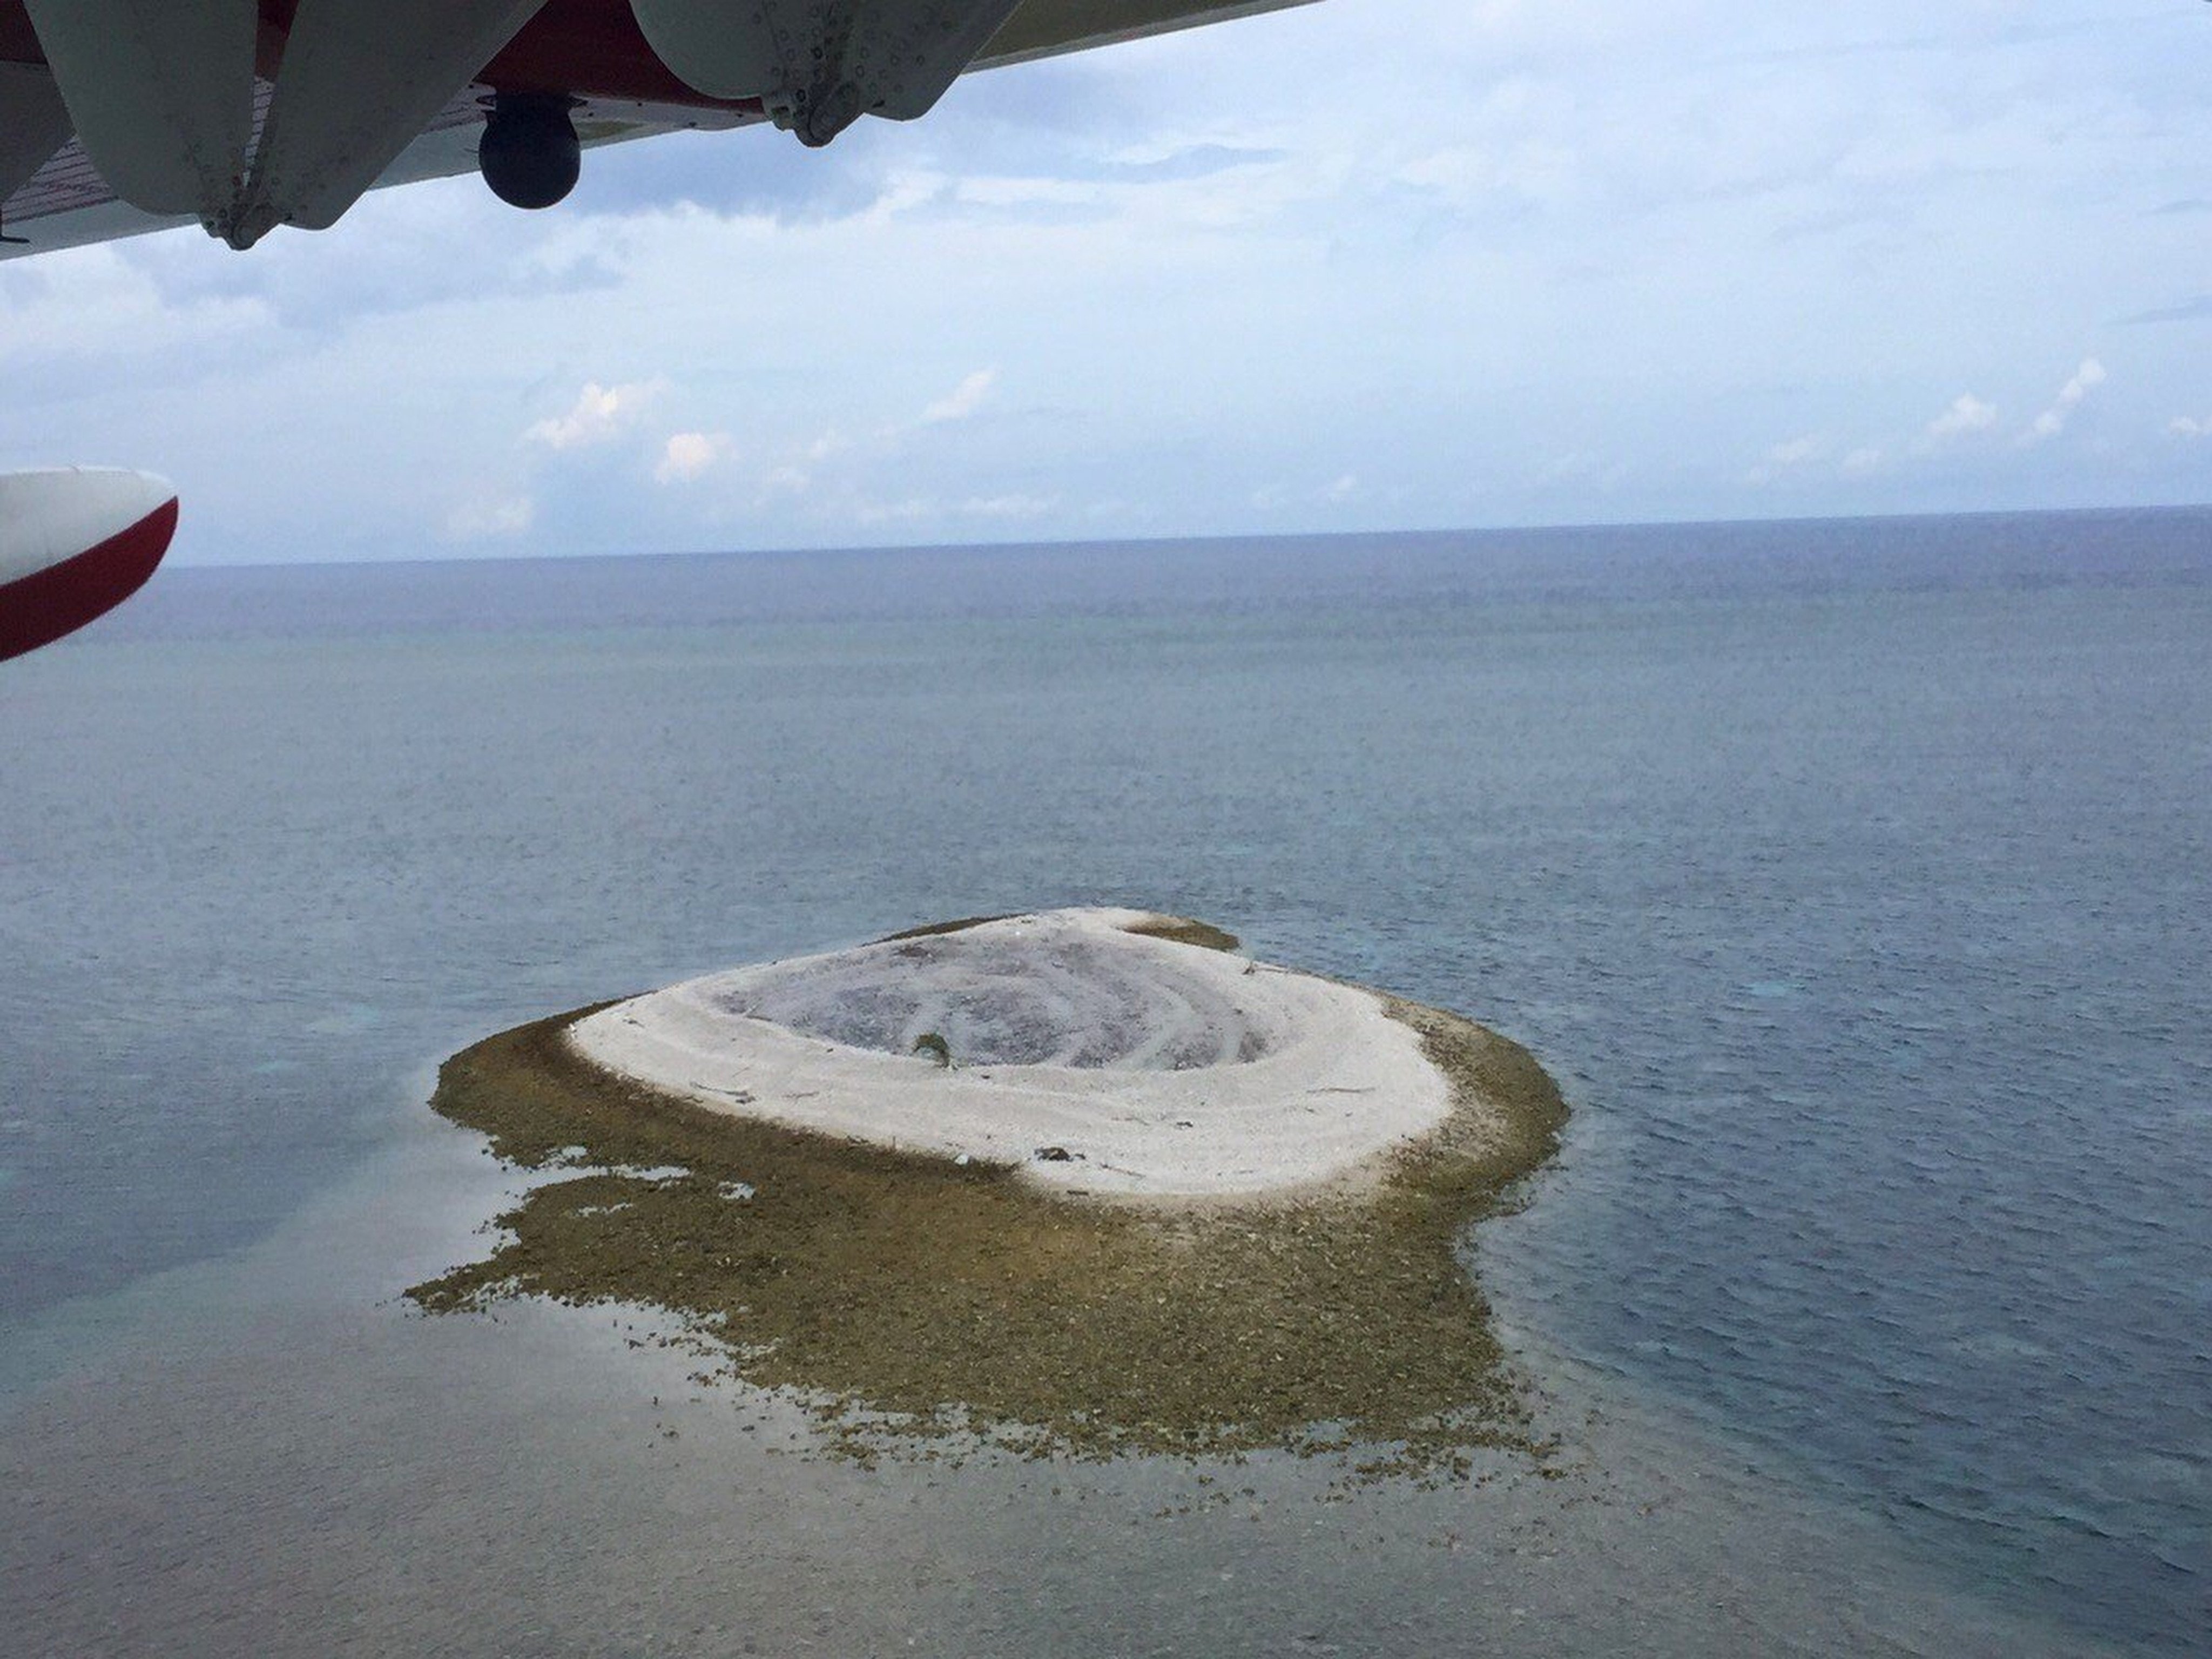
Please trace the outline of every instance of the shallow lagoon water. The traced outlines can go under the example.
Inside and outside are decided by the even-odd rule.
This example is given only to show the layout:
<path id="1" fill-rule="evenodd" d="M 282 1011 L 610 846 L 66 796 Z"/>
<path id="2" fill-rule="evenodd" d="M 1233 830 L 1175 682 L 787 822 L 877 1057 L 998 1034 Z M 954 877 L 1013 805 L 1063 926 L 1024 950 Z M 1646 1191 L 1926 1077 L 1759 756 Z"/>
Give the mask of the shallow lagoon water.
<path id="1" fill-rule="evenodd" d="M 1503 1457 L 1474 1486 L 1344 1485 L 1338 1468 L 1273 1456 L 1235 1462 L 886 1462 L 870 1470 L 819 1458 L 805 1415 L 775 1401 L 698 1384 L 693 1359 L 646 1315 L 522 1305 L 483 1320 L 410 1316 L 386 1283 L 474 1249 L 473 1229 L 509 1183 L 460 1133 L 396 1109 L 386 1148 L 257 1245 L 228 1260 L 168 1271 L 27 1332 L 57 1371 L 0 1420 L 0 1483 L 10 1652 L 606 1654 L 1461 1654 L 1497 1646 L 1528 1653 L 2082 1655 L 2099 1645 L 1990 1604 L 1905 1554 L 1869 1516 L 1745 1468 L 1732 1449 L 1655 1413 L 1555 1356 L 1547 1408 L 1577 1445 L 1551 1480 Z"/>
<path id="2" fill-rule="evenodd" d="M 1698 1522 L 1574 1546 L 1613 1567 L 1642 1548 L 1652 1628 L 1692 1649 L 1698 1568 L 1729 1567 L 1729 1617 L 1866 1616 L 1866 1599 L 1730 1520 L 1783 1514 L 1771 1535 L 1914 1575 L 1904 1650 L 2003 1638 L 2184 1650 L 2203 1626 L 2212 1510 L 2212 1054 L 2201 1020 L 2212 860 L 2212 514 L 2175 514 L 760 561 L 173 574 L 102 631 L 0 678 L 0 1139 L 9 1607 L 62 1638 L 128 1616 L 150 1647 L 167 1610 L 210 1648 L 250 1565 L 205 1540 L 287 1523 L 345 1534 L 357 1590 L 445 1539 L 449 1591 L 527 1602 L 514 1576 L 581 1545 L 588 1491 L 619 1491 L 625 1548 L 658 1534 L 663 1464 L 626 1452 L 545 1505 L 556 1538 L 512 1529 L 533 1410 L 574 1448 L 636 1418 L 626 1346 L 562 1363 L 565 1405 L 512 1390 L 577 1335 L 556 1317 L 466 1334 L 380 1305 L 414 1275 L 407 1240 L 461 1236 L 494 1205 L 394 1206 L 402 1154 L 440 1143 L 419 1119 L 423 1067 L 475 1036 L 536 1014 L 742 961 L 845 944 L 935 917 L 1060 902 L 1139 902 L 1218 919 L 1263 953 L 1463 1009 L 1533 1046 L 1579 1108 L 1565 1162 L 1481 1243 L 1489 1280 L 1574 1420 L 1599 1411 L 1603 1450 Z M 1189 1601 L 1188 1559 L 1271 1559 L 1381 1626 L 1322 1638 L 1376 1650 L 1441 1646 L 1443 1627 L 1387 1628 L 1400 1589 L 1466 1615 L 1508 1571 L 1414 1502 L 1273 1553 L 1236 1542 L 1336 1514 L 1306 1494 L 1176 1552 L 1124 1504 L 1132 1540 L 1088 1576 L 1015 1547 L 1049 1492 L 1010 1470 L 960 1477 L 1033 1579 L 962 1594 L 959 1616 L 1034 1642 L 1054 1609 L 1125 1607 L 1124 1647 L 1195 1645 L 1251 1614 L 1235 1597 Z M 744 1560 L 763 1606 L 848 1555 L 738 1539 L 723 1528 L 695 1571 Z M 78 1568 L 149 1515 L 180 1516 L 179 1556 L 149 1579 Z M 301 1648 L 345 1595 L 310 1573 L 257 1615 Z M 1535 1603 L 1555 1631 L 1621 1635 L 1571 1573 Z M 303 1270 L 302 1217 L 351 1202 L 343 1269 Z M 592 1651 L 585 1596 L 545 1589 L 550 1645 Z M 848 1638 L 893 1604 L 882 1587 L 817 1613 Z M 355 1612 L 360 1646 L 423 1628 Z M 1186 1474 L 1128 1469 L 1096 1481 L 1179 1490 Z M 454 1555 L 451 1539 L 506 1526 L 511 1547 Z M 424 1488 L 427 1443 L 470 1475 Z M 1089 1540 L 1097 1510 L 1066 1510 L 1053 1536 Z M 80 1540 L 76 1569 L 22 1539 Z"/>

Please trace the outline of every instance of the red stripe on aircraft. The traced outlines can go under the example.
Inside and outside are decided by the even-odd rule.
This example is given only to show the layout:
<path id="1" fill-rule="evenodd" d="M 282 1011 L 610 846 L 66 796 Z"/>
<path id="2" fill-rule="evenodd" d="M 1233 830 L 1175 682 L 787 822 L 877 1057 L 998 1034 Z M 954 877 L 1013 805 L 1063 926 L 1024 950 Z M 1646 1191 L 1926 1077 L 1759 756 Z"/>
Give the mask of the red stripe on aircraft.
<path id="1" fill-rule="evenodd" d="M 169 546 L 178 521 L 178 501 L 173 498 L 131 526 L 77 554 L 0 586 L 0 661 L 16 656 L 55 641 L 99 617 L 138 590 L 153 574 Z"/>

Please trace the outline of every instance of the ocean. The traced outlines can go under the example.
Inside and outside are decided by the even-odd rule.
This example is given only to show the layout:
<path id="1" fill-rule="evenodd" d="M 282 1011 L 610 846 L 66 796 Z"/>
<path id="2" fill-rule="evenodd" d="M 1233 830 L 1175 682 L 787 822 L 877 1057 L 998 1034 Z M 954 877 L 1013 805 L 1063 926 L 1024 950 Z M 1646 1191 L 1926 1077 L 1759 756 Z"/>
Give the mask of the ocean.
<path id="1" fill-rule="evenodd" d="M 2212 508 L 2142 512 L 794 555 L 175 570 L 79 640 L 0 668 L 0 1620 L 10 1651 L 1155 1652 L 1749 1651 L 2201 1652 L 2212 1595 Z M 698 1384 L 641 1316 L 552 1309 L 429 1321 L 396 1299 L 406 1285 L 470 1255 L 514 1181 L 423 1103 L 444 1055 L 519 1020 L 738 963 L 838 946 L 944 917 L 1087 902 L 1161 908 L 1228 927 L 1255 953 L 1467 1012 L 1532 1048 L 1575 1107 L 1563 1157 L 1474 1243 L 1480 1273 L 1567 1448 L 1568 1474 L 1438 1492 L 1337 1492 L 1289 1465 L 1198 1480 L 1187 1466 L 827 1468 L 785 1404 Z"/>

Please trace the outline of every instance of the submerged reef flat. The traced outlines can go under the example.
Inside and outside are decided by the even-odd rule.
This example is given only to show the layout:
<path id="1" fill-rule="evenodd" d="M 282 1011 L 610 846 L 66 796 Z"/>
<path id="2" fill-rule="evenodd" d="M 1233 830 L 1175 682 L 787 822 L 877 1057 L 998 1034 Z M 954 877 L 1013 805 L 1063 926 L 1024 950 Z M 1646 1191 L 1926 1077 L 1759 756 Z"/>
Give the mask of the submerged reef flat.
<path id="1" fill-rule="evenodd" d="M 410 1292 L 434 1312 L 484 1307 L 509 1295 L 652 1305 L 678 1313 L 746 1382 L 812 1399 L 836 1447 L 865 1453 L 901 1436 L 965 1433 L 1044 1452 L 1347 1448 L 1376 1467 L 1452 1468 L 1476 1444 L 1529 1444 L 1528 1412 L 1462 1255 L 1469 1229 L 1552 1151 L 1566 1109 L 1528 1052 L 1462 1017 L 1334 981 L 1248 961 L 1218 928 L 1149 912 L 1087 909 L 942 924 L 854 950 L 738 969 L 520 1027 L 473 1045 L 443 1066 L 432 1105 L 523 1167 L 579 1172 L 532 1188 L 500 1222 L 508 1235 L 493 1253 Z"/>

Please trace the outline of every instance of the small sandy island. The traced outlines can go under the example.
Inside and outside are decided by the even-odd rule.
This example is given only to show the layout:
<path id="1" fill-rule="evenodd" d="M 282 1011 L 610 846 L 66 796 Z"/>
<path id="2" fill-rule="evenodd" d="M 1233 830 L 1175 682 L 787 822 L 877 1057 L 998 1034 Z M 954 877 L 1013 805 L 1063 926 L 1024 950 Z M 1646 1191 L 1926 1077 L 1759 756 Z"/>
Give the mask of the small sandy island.
<path id="1" fill-rule="evenodd" d="M 710 975 L 612 1006 L 575 1024 L 568 1036 L 580 1055 L 606 1071 L 703 1107 L 920 1153 L 1005 1163 L 1034 1184 L 1063 1193 L 1127 1198 L 1255 1197 L 1321 1186 L 1377 1164 L 1380 1155 L 1435 1129 L 1451 1111 L 1450 1082 L 1374 993 L 1186 943 L 1192 924 L 1140 911 L 1089 908 L 1023 915 Z"/>
<path id="2" fill-rule="evenodd" d="M 1372 1448 L 1379 1466 L 1449 1467 L 1472 1443 L 1525 1443 L 1527 1415 L 1462 1255 L 1470 1228 L 1552 1150 L 1565 1106 L 1527 1052 L 1460 1016 L 1242 957 L 1232 937 L 1201 922 L 1139 910 L 1084 908 L 939 924 L 847 951 L 743 968 L 501 1033 L 447 1063 L 433 1104 L 520 1164 L 575 1173 L 531 1190 L 501 1221 L 511 1236 L 491 1255 L 410 1292 L 434 1312 L 483 1306 L 507 1294 L 650 1304 L 682 1313 L 744 1380 L 814 1399 L 836 1447 L 866 1451 L 899 1436 L 961 1433 L 1060 1451 Z"/>

